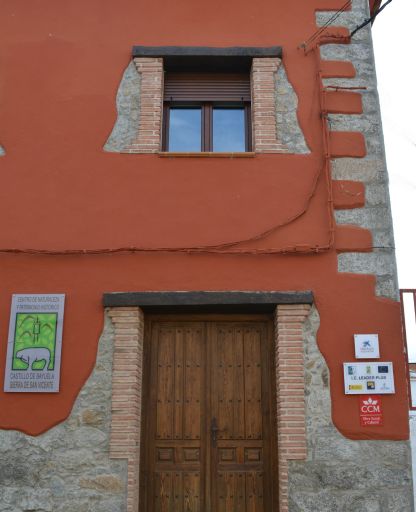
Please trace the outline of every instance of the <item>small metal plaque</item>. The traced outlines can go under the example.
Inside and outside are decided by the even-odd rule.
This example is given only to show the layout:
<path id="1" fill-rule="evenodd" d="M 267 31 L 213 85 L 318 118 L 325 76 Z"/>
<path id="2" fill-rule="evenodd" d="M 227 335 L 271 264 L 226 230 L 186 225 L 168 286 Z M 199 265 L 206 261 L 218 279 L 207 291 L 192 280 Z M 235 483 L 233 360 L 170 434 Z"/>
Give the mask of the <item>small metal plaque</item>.
<path id="1" fill-rule="evenodd" d="M 378 334 L 354 334 L 355 354 L 356 359 L 373 359 L 380 358 Z"/>
<path id="2" fill-rule="evenodd" d="M 395 393 L 393 366 L 392 362 L 348 362 L 344 364 L 344 380 L 345 394 L 391 394 Z"/>

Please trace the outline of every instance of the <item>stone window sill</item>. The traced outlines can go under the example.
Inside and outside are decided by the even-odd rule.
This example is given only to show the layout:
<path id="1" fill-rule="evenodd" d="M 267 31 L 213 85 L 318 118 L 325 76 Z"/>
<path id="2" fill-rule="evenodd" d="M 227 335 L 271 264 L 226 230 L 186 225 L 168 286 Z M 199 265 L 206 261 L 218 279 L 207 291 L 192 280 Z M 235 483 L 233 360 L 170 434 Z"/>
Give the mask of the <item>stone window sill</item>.
<path id="1" fill-rule="evenodd" d="M 256 156 L 256 152 L 160 152 L 157 154 L 161 157 L 174 158 L 188 157 L 195 158 L 252 158 Z"/>

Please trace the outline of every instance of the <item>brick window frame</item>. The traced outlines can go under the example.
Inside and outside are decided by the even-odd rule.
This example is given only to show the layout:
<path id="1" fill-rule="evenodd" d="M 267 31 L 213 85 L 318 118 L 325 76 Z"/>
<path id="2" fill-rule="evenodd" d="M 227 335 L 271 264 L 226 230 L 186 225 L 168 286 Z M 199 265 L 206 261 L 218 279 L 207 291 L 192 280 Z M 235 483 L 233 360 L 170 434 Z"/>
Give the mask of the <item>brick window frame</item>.
<path id="1" fill-rule="evenodd" d="M 277 81 L 277 72 L 281 64 L 281 58 L 253 58 L 251 70 L 252 107 L 252 135 L 254 151 L 257 153 L 287 153 L 288 149 L 279 139 L 277 124 L 276 110 L 277 106 L 277 93 L 276 89 Z"/>
<path id="2" fill-rule="evenodd" d="M 136 138 L 123 152 L 132 153 L 158 153 L 161 149 L 163 103 L 164 71 L 162 58 L 137 57 L 133 59 L 135 66 L 140 78 L 140 104 L 139 121 Z"/>
<path id="3" fill-rule="evenodd" d="M 272 47 L 274 51 L 263 51 L 268 49 L 251 48 L 209 49 L 194 48 L 195 56 L 199 56 L 198 50 L 206 50 L 202 53 L 212 53 L 212 57 L 220 55 L 222 50 L 232 65 L 233 59 L 242 58 L 240 53 L 251 60 L 250 72 L 251 84 L 251 128 L 252 150 L 256 153 L 287 153 L 288 149 L 279 138 L 277 123 L 277 93 L 276 88 L 277 72 L 281 63 L 281 57 L 267 55 L 277 53 L 277 47 Z M 170 51 L 177 57 L 183 55 L 184 59 L 192 51 L 186 48 L 165 47 L 169 50 L 157 48 L 133 47 L 133 60 L 140 79 L 140 109 L 136 137 L 122 152 L 129 153 L 162 153 L 163 109 L 164 67 Z M 136 48 L 140 48 L 139 56 L 134 56 Z M 206 54 L 200 58 L 207 58 Z M 259 53 L 263 56 L 254 56 Z"/>
<path id="4" fill-rule="evenodd" d="M 137 512 L 139 503 L 139 486 L 143 373 L 143 351 L 144 317 L 143 311 L 138 307 L 112 307 L 107 310 L 114 326 L 114 345 L 112 375 L 112 411 L 110 433 L 110 458 L 127 460 L 127 512 Z M 276 377 L 276 419 L 278 442 L 279 512 L 288 512 L 288 469 L 290 460 L 305 460 L 307 456 L 305 397 L 304 342 L 303 327 L 312 307 L 308 304 L 286 304 L 276 306 L 274 315 L 275 325 L 274 341 Z"/>

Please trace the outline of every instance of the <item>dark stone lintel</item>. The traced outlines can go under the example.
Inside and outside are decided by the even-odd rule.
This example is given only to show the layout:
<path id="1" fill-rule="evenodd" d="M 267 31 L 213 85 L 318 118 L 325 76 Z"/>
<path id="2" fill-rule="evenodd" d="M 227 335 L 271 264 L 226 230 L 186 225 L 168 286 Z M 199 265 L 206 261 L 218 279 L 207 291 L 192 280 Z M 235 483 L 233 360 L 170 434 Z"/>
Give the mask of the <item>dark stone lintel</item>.
<path id="1" fill-rule="evenodd" d="M 276 305 L 283 304 L 313 304 L 313 293 L 309 291 L 227 291 L 176 291 L 156 292 L 125 292 L 103 293 L 103 303 L 105 307 L 115 307 L 138 306 L 146 310 L 156 309 L 183 310 L 190 310 L 203 309 L 209 311 L 219 310 L 263 311 L 273 311 Z"/>
<path id="2" fill-rule="evenodd" d="M 263 47 L 221 47 L 223 48 L 215 47 L 179 46 L 133 46 L 132 57 L 225 57 L 277 57 L 282 58 L 282 48 L 279 46 Z"/>

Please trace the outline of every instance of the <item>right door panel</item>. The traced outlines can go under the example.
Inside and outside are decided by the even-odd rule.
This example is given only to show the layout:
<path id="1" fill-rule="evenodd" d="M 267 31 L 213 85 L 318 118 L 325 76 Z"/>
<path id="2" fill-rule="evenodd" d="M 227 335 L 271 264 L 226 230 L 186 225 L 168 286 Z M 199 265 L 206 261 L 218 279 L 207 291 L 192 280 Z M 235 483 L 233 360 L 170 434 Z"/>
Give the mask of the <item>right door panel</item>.
<path id="1" fill-rule="evenodd" d="M 270 399 L 268 391 L 270 384 L 270 375 L 267 354 L 267 325 L 258 323 L 236 322 L 212 323 L 209 332 L 211 351 L 210 376 L 211 402 L 210 410 L 211 418 L 211 479 L 212 499 L 218 512 L 244 512 L 252 511 L 261 512 L 271 510 L 270 481 L 264 476 L 270 473 L 270 431 L 268 427 L 270 410 Z"/>
<path id="2" fill-rule="evenodd" d="M 145 456 L 142 484 L 141 511 L 152 512 L 269 512 L 273 510 L 272 454 L 275 449 L 270 425 L 271 389 L 271 371 L 270 324 L 266 321 L 188 321 L 182 319 L 175 321 L 153 321 L 148 339 L 150 344 L 149 395 L 145 417 L 147 421 L 146 436 L 143 445 Z"/>

